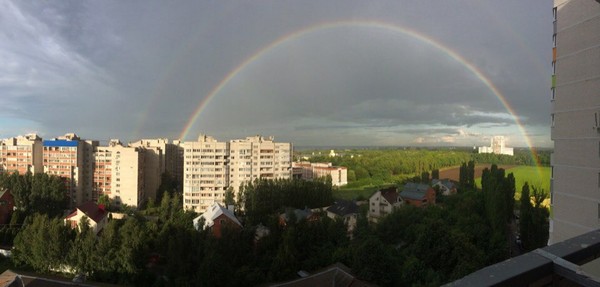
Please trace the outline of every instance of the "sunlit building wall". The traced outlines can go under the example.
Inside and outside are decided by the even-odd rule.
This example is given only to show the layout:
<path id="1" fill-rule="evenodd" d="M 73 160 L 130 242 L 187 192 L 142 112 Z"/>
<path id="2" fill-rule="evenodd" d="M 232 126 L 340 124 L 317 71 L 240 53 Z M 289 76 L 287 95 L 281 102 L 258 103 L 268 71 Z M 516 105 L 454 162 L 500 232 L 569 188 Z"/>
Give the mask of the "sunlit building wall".
<path id="1" fill-rule="evenodd" d="M 15 137 L 2 140 L 0 140 L 0 172 L 17 172 L 20 174 L 24 174 L 28 172 L 35 173 L 39 173 L 43 172 L 42 155 L 42 139 L 35 134 L 27 134 L 29 135 Z"/>
<path id="2" fill-rule="evenodd" d="M 108 146 L 97 146 L 94 153 L 94 175 L 93 198 L 96 202 L 100 196 L 105 195 L 117 206 L 125 204 L 132 207 L 138 207 L 143 204 L 147 199 L 145 175 L 147 150 L 141 147 L 125 147 L 117 140 L 111 140 Z"/>
<path id="3" fill-rule="evenodd" d="M 43 140 L 43 168 L 45 173 L 59 176 L 64 179 L 65 190 L 72 206 L 76 206 L 92 199 L 93 163 L 93 148 L 99 143 L 96 141 L 89 141 L 83 140 L 73 133 L 69 133 L 64 136 L 48 140 Z"/>
<path id="4" fill-rule="evenodd" d="M 228 142 L 220 142 L 210 136 L 200 135 L 198 141 L 183 143 L 184 155 L 184 208 L 199 212 L 203 212 L 215 202 L 224 202 L 225 192 L 230 188 L 234 193 L 238 193 L 240 185 L 245 182 L 260 178 L 268 179 L 285 178 L 291 178 L 291 168 L 292 145 L 288 143 L 275 143 L 272 138 L 265 138 L 260 136 L 248 137 L 246 139 L 232 140 Z"/>
<path id="5" fill-rule="evenodd" d="M 552 165 L 550 243 L 555 243 L 600 228 L 600 2 L 589 0 L 554 0 L 554 25 L 552 63 L 553 70 L 551 96 L 552 105 L 551 124 L 551 136 L 554 143 L 554 153 L 552 157 Z"/>

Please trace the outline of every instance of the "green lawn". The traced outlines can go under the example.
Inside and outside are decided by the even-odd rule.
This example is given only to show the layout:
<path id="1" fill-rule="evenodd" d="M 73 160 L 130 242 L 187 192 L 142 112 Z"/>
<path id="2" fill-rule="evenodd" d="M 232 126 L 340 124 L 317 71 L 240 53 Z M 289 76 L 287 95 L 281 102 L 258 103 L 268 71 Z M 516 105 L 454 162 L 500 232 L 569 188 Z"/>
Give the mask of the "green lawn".
<path id="1" fill-rule="evenodd" d="M 518 166 L 513 168 L 506 170 L 506 174 L 511 173 L 515 176 L 515 181 L 516 193 L 515 198 L 519 200 L 521 190 L 525 182 L 527 181 L 531 188 L 532 185 L 539 189 L 543 189 L 548 195 L 550 191 L 550 187 L 551 167 L 540 167 L 538 172 L 538 167 L 528 166 Z M 481 178 L 478 178 L 475 180 L 478 187 L 481 187 Z"/>
<path id="2" fill-rule="evenodd" d="M 374 192 L 380 188 L 380 186 L 368 185 L 370 186 L 366 186 L 354 188 L 345 188 L 337 189 L 333 191 L 333 197 L 337 199 L 353 200 L 361 197 L 364 199 L 368 199 L 371 195 Z"/>

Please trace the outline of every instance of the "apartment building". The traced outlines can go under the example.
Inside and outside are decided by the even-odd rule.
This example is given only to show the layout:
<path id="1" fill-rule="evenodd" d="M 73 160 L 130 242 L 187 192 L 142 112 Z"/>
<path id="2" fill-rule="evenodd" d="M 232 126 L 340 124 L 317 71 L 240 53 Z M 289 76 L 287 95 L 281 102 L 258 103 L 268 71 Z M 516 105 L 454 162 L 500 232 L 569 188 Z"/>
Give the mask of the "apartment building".
<path id="1" fill-rule="evenodd" d="M 92 181 L 93 153 L 94 147 L 98 145 L 98 141 L 88 141 L 80 139 L 76 134 L 70 133 L 64 136 L 48 140 L 43 140 L 43 169 L 45 173 L 59 176 L 63 178 L 67 195 L 70 199 L 70 204 L 74 206 L 79 205 L 92 199 Z"/>
<path id="2" fill-rule="evenodd" d="M 184 208 L 198 212 L 203 212 L 215 202 L 223 202 L 226 191 L 230 188 L 237 194 L 242 183 L 259 178 L 273 179 L 278 178 L 289 178 L 291 175 L 292 143 L 275 143 L 272 137 L 268 138 L 257 136 L 223 142 L 218 141 L 212 137 L 201 134 L 196 142 L 186 142 L 182 144 L 184 152 L 184 163 L 183 167 L 184 175 Z"/>
<path id="3" fill-rule="evenodd" d="M 551 119 L 551 136 L 554 143 L 554 153 L 552 157 L 551 202 L 550 243 L 556 243 L 600 228 L 600 16 L 600 2 L 591 0 L 554 0 L 554 23 L 552 66 L 554 70 L 551 91 L 552 110 Z"/>
<path id="4" fill-rule="evenodd" d="M 123 146 L 121 142 L 117 140 L 111 140 L 107 146 L 97 146 L 93 154 L 94 158 L 93 189 L 93 201 L 97 201 L 100 196 L 107 195 L 117 206 L 124 204 L 133 207 L 137 207 L 143 204 L 148 197 L 146 191 L 146 156 L 148 153 L 146 149 L 139 147 L 129 147 Z M 154 166 L 158 169 L 158 165 Z"/>
<path id="5" fill-rule="evenodd" d="M 505 140 L 504 136 L 493 136 L 490 140 L 490 146 L 487 146 L 479 147 L 478 150 L 479 153 L 491 153 L 495 154 L 514 155 L 514 149 L 505 146 Z"/>
<path id="6" fill-rule="evenodd" d="M 339 166 L 334 166 L 330 163 L 321 163 L 299 162 L 292 162 L 293 175 L 295 179 L 296 178 L 307 180 L 311 180 L 320 178 L 331 177 L 333 187 L 334 186 L 342 186 L 347 184 L 347 168 Z"/>
<path id="7" fill-rule="evenodd" d="M 179 141 L 173 141 L 171 144 L 167 138 L 161 138 L 157 139 L 144 139 L 134 142 L 129 143 L 129 146 L 136 147 L 142 147 L 150 150 L 154 150 L 155 154 L 159 155 L 160 172 L 161 174 L 166 172 L 172 176 L 172 178 L 180 182 L 182 178 L 182 165 L 183 167 L 182 157 L 183 153 L 181 151 L 182 148 Z"/>
<path id="8" fill-rule="evenodd" d="M 9 138 L 8 139 L 0 140 L 0 173 L 5 172 L 17 172 L 20 174 L 24 174 L 28 172 L 35 173 L 39 173 L 43 172 L 42 155 L 42 139 L 35 134 L 28 134 L 28 135 Z"/>

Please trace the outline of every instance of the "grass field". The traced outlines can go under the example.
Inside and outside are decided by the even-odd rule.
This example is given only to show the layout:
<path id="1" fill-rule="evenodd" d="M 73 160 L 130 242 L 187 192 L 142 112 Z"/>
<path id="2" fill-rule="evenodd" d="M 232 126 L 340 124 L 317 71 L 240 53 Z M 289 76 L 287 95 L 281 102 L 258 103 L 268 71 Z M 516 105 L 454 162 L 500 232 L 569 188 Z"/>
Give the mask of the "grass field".
<path id="1" fill-rule="evenodd" d="M 548 195 L 550 191 L 550 187 L 551 167 L 540 167 L 538 172 L 538 167 L 528 166 L 517 166 L 506 170 L 506 174 L 511 173 L 515 176 L 515 180 L 516 194 L 514 198 L 519 199 L 521 190 L 525 182 L 527 181 L 531 188 L 532 185 L 539 189 L 543 189 Z M 481 178 L 476 178 L 476 183 L 479 188 L 481 187 Z"/>
<path id="2" fill-rule="evenodd" d="M 337 199 L 353 200 L 359 198 L 368 199 L 373 192 L 379 189 L 379 186 L 363 186 L 363 187 L 344 189 L 346 188 L 338 189 L 333 191 L 333 197 Z"/>

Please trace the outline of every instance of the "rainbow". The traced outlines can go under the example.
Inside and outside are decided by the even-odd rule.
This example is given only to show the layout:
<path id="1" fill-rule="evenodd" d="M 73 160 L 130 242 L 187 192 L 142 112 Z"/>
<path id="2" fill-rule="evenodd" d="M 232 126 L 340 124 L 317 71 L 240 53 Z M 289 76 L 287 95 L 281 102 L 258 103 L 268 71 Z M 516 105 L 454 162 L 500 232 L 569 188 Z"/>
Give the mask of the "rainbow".
<path id="1" fill-rule="evenodd" d="M 234 78 L 239 74 L 248 66 L 279 46 L 289 41 L 295 40 L 314 32 L 344 27 L 362 27 L 385 30 L 406 35 L 436 48 L 443 52 L 449 57 L 456 61 L 478 78 L 494 95 L 501 103 L 513 118 L 532 153 L 532 157 L 537 166 L 540 167 L 539 159 L 523 126 L 519 117 L 516 115 L 514 110 L 506 99 L 494 84 L 475 66 L 453 50 L 428 36 L 411 29 L 383 22 L 362 20 L 353 20 L 351 21 L 341 21 L 321 23 L 304 28 L 285 35 L 277 39 L 264 47 L 253 54 L 232 70 L 201 100 L 182 130 L 179 139 L 184 141 L 198 117 L 214 97 Z"/>

